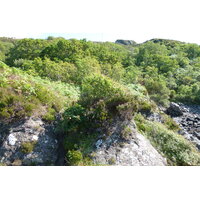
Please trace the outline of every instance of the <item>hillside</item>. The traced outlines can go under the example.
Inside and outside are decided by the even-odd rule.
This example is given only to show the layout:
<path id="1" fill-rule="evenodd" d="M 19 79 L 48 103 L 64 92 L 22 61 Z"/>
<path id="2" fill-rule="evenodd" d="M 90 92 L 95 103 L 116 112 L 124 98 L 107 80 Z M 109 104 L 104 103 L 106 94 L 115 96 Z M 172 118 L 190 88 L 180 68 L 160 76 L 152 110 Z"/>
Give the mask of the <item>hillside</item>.
<path id="1" fill-rule="evenodd" d="M 173 40 L 155 39 L 139 44 L 126 40 L 119 40 L 115 43 L 107 42 L 98 43 L 82 40 L 47 37 L 49 39 L 26 39 L 0 38 L 0 150 L 0 165 L 7 165 L 150 165 L 200 165 L 200 131 L 200 97 L 200 46 L 196 44 L 189 44 Z"/>

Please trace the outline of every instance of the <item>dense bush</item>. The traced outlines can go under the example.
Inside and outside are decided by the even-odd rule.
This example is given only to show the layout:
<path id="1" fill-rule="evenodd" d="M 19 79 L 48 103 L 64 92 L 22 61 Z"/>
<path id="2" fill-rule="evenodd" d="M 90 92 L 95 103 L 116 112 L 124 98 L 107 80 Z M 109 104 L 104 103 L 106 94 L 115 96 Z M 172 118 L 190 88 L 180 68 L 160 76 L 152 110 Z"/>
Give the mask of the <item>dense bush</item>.
<path id="1" fill-rule="evenodd" d="M 13 47 L 13 43 L 11 42 L 9 42 L 5 40 L 2 41 L 0 37 L 0 61 L 4 61 L 6 57 L 6 55 L 9 51 L 11 47 L 12 48 Z"/>
<path id="2" fill-rule="evenodd" d="M 40 58 L 36 58 L 33 60 L 29 60 L 23 59 L 15 60 L 14 64 L 15 66 L 16 67 L 21 69 L 29 74 L 36 76 L 39 76 L 43 78 L 47 77 L 52 80 L 55 81 L 70 82 L 74 79 L 77 69 L 74 64 L 69 63 L 61 61 L 58 62 L 52 61 L 48 58 L 43 59 L 43 60 Z"/>
<path id="3" fill-rule="evenodd" d="M 35 39 L 23 39 L 21 40 L 17 40 L 13 47 L 12 47 L 8 53 L 6 60 L 6 63 L 11 66 L 13 66 L 15 60 L 24 59 L 31 60 L 35 58 L 39 57 L 39 56 L 41 52 L 48 44 L 47 40 Z"/>
<path id="4" fill-rule="evenodd" d="M 81 89 L 81 98 L 82 102 L 88 105 L 90 105 L 100 100 L 104 100 L 106 103 L 110 103 L 115 102 L 118 104 L 122 104 L 132 100 L 133 99 L 133 95 L 130 90 L 126 87 L 120 84 L 105 76 L 96 74 L 98 75 L 96 75 L 90 76 L 85 79 L 82 84 Z"/>
<path id="5" fill-rule="evenodd" d="M 78 97 L 78 90 L 72 86 L 64 84 L 60 82 L 53 82 L 36 77 L 31 76 L 26 74 L 21 71 L 14 68 L 10 68 L 4 64 L 0 63 L 0 116 L 1 120 L 8 121 L 14 119 L 24 118 L 24 117 L 33 115 L 34 113 L 38 115 L 43 116 L 44 114 L 49 116 L 48 119 L 53 119 L 53 115 L 58 112 L 65 107 L 70 105 L 73 101 L 77 101 Z"/>

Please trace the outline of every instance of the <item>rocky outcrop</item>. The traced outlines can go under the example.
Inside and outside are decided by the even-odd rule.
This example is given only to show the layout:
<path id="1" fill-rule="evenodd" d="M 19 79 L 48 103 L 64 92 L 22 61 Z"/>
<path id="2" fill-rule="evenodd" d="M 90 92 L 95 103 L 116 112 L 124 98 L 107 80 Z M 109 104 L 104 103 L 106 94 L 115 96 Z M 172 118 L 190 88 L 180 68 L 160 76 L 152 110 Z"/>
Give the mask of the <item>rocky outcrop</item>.
<path id="1" fill-rule="evenodd" d="M 162 107 L 158 109 L 162 112 L 164 112 L 172 117 L 173 120 L 179 125 L 180 129 L 178 132 L 180 134 L 190 141 L 200 150 L 200 106 L 196 105 L 186 105 L 181 103 L 177 103 L 171 102 L 169 107 L 166 109 L 162 108 Z M 156 121 L 161 123 L 165 123 L 164 122 L 160 113 L 155 113 L 152 113 L 146 118 L 151 121 Z"/>
<path id="2" fill-rule="evenodd" d="M 58 158 L 58 154 L 57 153 L 59 144 L 58 143 L 57 137 L 54 131 L 54 125 L 45 123 L 39 118 L 30 118 L 12 125 L 7 130 L 6 134 L 1 138 L 0 157 L 0 163 L 8 165 L 55 165 Z"/>
<path id="3" fill-rule="evenodd" d="M 25 165 L 35 165 L 39 166 L 50 165 L 64 165 L 64 159 L 65 155 L 60 147 L 62 147 L 61 141 L 59 141 L 59 136 L 54 132 L 55 125 L 46 123 L 39 118 L 34 118 L 32 117 L 23 121 L 11 125 L 4 134 L 1 134 L 0 163 L 2 164 L 14 166 Z M 94 145 L 94 150 L 90 155 L 94 163 L 104 165 L 144 166 L 159 165 L 167 165 L 166 160 L 158 153 L 144 136 L 137 132 L 134 121 L 124 121 L 116 120 L 109 128 L 110 136 L 101 134 Z"/>
<path id="4" fill-rule="evenodd" d="M 171 116 L 171 117 L 175 117 L 182 116 L 184 111 L 185 111 L 183 107 L 179 106 L 179 104 L 172 102 L 171 101 L 169 108 L 167 108 L 166 113 L 167 114 Z"/>
<path id="5" fill-rule="evenodd" d="M 146 138 L 137 131 L 134 121 L 128 122 L 119 122 L 114 125 L 110 131 L 111 135 L 104 139 L 105 136 L 100 137 L 97 141 L 95 145 L 96 150 L 91 154 L 93 160 L 96 164 L 111 165 L 134 166 L 160 166 L 167 165 L 166 159 L 162 157 Z"/>
<path id="6" fill-rule="evenodd" d="M 179 132 L 182 135 L 187 139 L 194 143 L 200 151 L 200 106 L 196 105 L 190 105 L 178 104 L 179 107 L 182 112 L 182 115 L 180 116 L 173 117 L 174 121 L 179 125 L 181 129 Z"/>
<path id="7" fill-rule="evenodd" d="M 131 40 L 125 40 L 119 39 L 114 42 L 117 44 L 130 45 L 136 45 L 137 43 L 135 41 Z"/>

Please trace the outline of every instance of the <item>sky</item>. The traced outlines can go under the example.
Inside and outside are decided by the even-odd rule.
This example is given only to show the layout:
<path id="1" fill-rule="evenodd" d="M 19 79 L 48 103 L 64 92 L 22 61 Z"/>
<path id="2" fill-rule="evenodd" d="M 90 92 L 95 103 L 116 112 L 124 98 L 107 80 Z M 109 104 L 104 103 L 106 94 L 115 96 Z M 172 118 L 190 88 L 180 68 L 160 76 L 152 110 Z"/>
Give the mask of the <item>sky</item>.
<path id="1" fill-rule="evenodd" d="M 200 29 L 199 25 L 200 17 L 199 7 L 200 3 L 199 0 L 1 0 L 0 21 L 0 36 L 3 36 L 19 38 L 46 38 L 49 36 L 61 36 L 67 38 L 74 38 L 81 39 L 86 38 L 87 40 L 98 41 L 114 41 L 117 39 L 126 39 L 133 40 L 139 43 L 154 38 L 172 39 L 187 42 L 196 43 L 200 44 Z"/>

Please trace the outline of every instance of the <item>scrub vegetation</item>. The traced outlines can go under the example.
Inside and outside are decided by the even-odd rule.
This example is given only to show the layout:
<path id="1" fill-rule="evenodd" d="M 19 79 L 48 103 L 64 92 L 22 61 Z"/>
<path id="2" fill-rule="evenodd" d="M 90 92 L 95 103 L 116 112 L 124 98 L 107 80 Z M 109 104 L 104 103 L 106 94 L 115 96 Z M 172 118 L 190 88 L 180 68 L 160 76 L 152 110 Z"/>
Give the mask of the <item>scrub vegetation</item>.
<path id="1" fill-rule="evenodd" d="M 148 121 L 146 117 L 157 110 L 159 106 L 167 107 L 171 101 L 195 104 L 200 104 L 200 46 L 196 44 L 189 44 L 173 40 L 153 39 L 141 44 L 124 45 L 108 42 L 98 43 L 82 40 L 48 37 L 47 39 L 24 39 L 0 38 L 0 120 L 7 124 L 35 115 L 50 123 L 55 120 L 58 114 L 62 115 L 61 120 L 58 124 L 57 131 L 64 133 L 64 146 L 68 165 L 93 165 L 92 161 L 88 155 L 91 151 L 92 145 L 98 136 L 97 127 L 104 128 L 107 135 L 109 135 L 108 127 L 116 117 L 125 120 L 135 119 L 139 131 L 146 136 L 159 152 L 167 158 L 169 165 L 200 165 L 200 155 L 192 144 L 176 133 L 180 129 L 169 116 L 163 114 L 163 123 Z M 33 145 L 24 144 L 22 150 L 27 153 L 31 150 Z M 126 136 L 127 129 L 123 135 Z"/>

